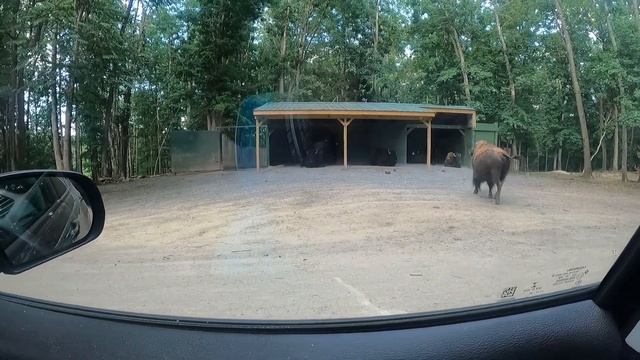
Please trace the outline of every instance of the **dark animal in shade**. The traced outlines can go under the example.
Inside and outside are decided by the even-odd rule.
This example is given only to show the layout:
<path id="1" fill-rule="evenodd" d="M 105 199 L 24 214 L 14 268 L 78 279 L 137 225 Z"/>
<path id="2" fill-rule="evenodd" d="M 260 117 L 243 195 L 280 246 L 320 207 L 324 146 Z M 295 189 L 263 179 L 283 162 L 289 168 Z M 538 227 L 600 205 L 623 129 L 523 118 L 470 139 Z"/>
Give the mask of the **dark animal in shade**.
<path id="1" fill-rule="evenodd" d="M 330 152 L 330 145 L 328 139 L 323 141 L 318 141 L 313 144 L 310 149 L 306 149 L 306 155 L 302 162 L 302 166 L 310 168 L 320 167 L 324 167 L 329 161 L 328 156 Z"/>
<path id="2" fill-rule="evenodd" d="M 489 188 L 489 198 L 493 197 L 492 192 L 494 184 L 496 186 L 495 203 L 500 205 L 501 199 L 501 193 L 502 187 L 510 167 L 510 161 L 512 158 L 506 151 L 496 146 L 483 141 L 477 141 L 473 151 L 472 163 L 473 173 L 474 194 L 478 193 L 481 183 L 486 182 Z"/>
<path id="3" fill-rule="evenodd" d="M 447 167 L 453 167 L 460 168 L 461 166 L 461 154 L 459 153 L 449 152 L 446 157 L 445 159 L 444 166 Z"/>
<path id="4" fill-rule="evenodd" d="M 395 151 L 387 148 L 376 148 L 373 158 L 371 162 L 372 165 L 381 166 L 395 166 L 397 162 L 397 155 Z"/>

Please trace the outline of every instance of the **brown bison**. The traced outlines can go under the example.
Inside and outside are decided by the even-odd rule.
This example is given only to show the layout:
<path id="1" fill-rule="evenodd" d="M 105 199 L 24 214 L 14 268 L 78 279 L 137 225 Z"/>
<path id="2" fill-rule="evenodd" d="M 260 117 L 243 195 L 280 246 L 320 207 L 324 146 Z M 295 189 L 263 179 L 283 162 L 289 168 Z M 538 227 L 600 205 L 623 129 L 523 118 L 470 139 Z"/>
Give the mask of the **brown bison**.
<path id="1" fill-rule="evenodd" d="M 479 141 L 474 145 L 472 161 L 473 174 L 474 194 L 478 193 L 482 182 L 487 182 L 489 189 L 489 198 L 493 197 L 492 193 L 493 185 L 497 186 L 495 197 L 495 203 L 500 204 L 501 189 L 510 167 L 510 161 L 512 158 L 506 151 L 496 146 L 483 141 Z"/>
<path id="2" fill-rule="evenodd" d="M 447 167 L 453 167 L 460 168 L 461 166 L 461 154 L 459 153 L 449 152 L 446 157 L 444 162 L 444 166 Z"/>

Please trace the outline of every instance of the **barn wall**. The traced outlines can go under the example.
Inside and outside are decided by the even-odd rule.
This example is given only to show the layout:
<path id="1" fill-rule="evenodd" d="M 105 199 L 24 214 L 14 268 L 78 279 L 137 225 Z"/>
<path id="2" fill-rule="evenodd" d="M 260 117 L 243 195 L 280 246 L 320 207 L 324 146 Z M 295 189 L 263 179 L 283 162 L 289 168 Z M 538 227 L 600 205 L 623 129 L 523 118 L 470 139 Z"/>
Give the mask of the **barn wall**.
<path id="1" fill-rule="evenodd" d="M 352 165 L 362 165 L 369 164 L 370 160 L 369 140 L 371 129 L 369 122 L 365 120 L 359 120 L 355 119 L 348 127 L 348 163 Z M 342 139 L 340 139 L 341 144 L 340 149 L 342 148 Z"/>
<path id="2" fill-rule="evenodd" d="M 467 131 L 460 129 L 452 129 L 432 128 L 432 145 L 431 152 L 432 156 L 431 160 L 432 164 L 443 164 L 448 152 L 460 153 L 463 157 L 463 165 L 464 163 L 464 154 L 467 148 L 466 141 L 466 137 Z M 422 125 L 407 125 L 409 131 L 405 137 L 407 141 L 405 153 L 408 157 L 407 162 L 414 163 L 426 163 L 427 129 Z M 407 154 L 410 153 L 415 155 Z"/>
<path id="3" fill-rule="evenodd" d="M 352 165 L 361 165 L 370 164 L 376 148 L 387 148 L 395 151 L 398 159 L 397 163 L 402 164 L 406 163 L 406 150 L 405 121 L 362 120 L 355 119 L 349 127 L 348 140 L 348 162 Z"/>
<path id="4" fill-rule="evenodd" d="M 406 121 L 377 121 L 372 125 L 370 134 L 371 152 L 375 151 L 375 147 L 388 148 L 395 151 L 397 155 L 398 164 L 406 164 L 406 142 L 405 129 Z"/>
<path id="5" fill-rule="evenodd" d="M 443 164 L 445 160 L 446 156 L 449 152 L 460 153 L 461 155 L 465 152 L 464 131 L 457 129 L 441 129 L 435 128 L 432 132 L 432 139 L 433 143 L 432 150 L 432 164 Z"/>

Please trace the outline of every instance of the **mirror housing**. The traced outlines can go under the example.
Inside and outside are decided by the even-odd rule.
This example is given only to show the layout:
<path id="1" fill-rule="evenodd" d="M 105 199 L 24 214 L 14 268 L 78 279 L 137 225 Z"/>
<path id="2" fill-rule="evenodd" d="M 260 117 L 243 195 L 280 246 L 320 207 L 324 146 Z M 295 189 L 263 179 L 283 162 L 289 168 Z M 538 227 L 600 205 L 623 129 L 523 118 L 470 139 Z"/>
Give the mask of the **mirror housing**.
<path id="1" fill-rule="evenodd" d="M 79 173 L 68 171 L 42 170 L 31 170 L 0 174 L 0 272 L 7 274 L 18 274 L 75 249 L 97 238 L 103 230 L 105 217 L 104 206 L 100 192 L 91 179 Z"/>

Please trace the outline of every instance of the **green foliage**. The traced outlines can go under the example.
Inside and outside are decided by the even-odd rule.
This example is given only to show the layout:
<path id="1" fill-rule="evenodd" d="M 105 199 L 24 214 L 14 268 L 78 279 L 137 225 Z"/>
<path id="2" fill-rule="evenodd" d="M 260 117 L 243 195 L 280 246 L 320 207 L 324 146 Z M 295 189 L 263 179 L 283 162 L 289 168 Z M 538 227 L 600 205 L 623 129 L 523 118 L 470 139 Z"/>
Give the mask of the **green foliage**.
<path id="1" fill-rule="evenodd" d="M 254 94 L 276 94 L 280 100 L 377 101 L 473 105 L 478 111 L 478 121 L 499 123 L 501 144 L 507 146 L 515 141 L 530 154 L 552 153 L 561 148 L 575 159 L 581 158 L 580 132 L 565 50 L 558 28 L 556 10 L 551 1 L 499 0 L 342 0 L 186 0 L 138 2 L 103 1 L 41 0 L 33 2 L 11 0 L 0 6 L 0 142 L 0 171 L 13 167 L 9 131 L 16 132 L 19 114 L 25 121 L 27 132 L 16 136 L 27 144 L 23 167 L 52 167 L 51 105 L 52 85 L 57 83 L 58 112 L 62 120 L 69 103 L 73 110 L 73 140 L 79 139 L 81 170 L 95 176 L 119 176 L 110 172 L 113 166 L 128 166 L 132 175 L 151 174 L 167 170 L 167 133 L 173 129 L 205 129 L 209 126 L 233 126 L 242 100 Z M 562 0 L 574 49 L 593 151 L 604 130 L 604 143 L 610 154 L 614 124 L 637 128 L 640 124 L 640 21 L 634 17 L 629 1 L 596 2 L 588 0 Z M 617 110 L 620 117 L 600 127 L 599 102 L 608 117 Z M 54 39 L 58 39 L 58 65 L 52 70 L 51 52 Z M 20 113 L 13 99 L 20 93 L 25 97 L 25 111 Z M 607 22 L 609 18 L 619 49 L 614 50 Z M 498 36 L 496 15 L 499 19 L 506 50 Z M 640 144 L 640 131 L 635 131 L 629 143 Z M 468 77 L 470 102 L 465 95 L 464 74 Z M 515 86 L 515 99 L 510 98 L 510 79 Z M 117 154 L 131 154 L 123 165 Z M 511 78 L 506 69 L 505 56 L 510 62 Z M 72 96 L 66 90 L 71 82 L 75 90 Z"/>

